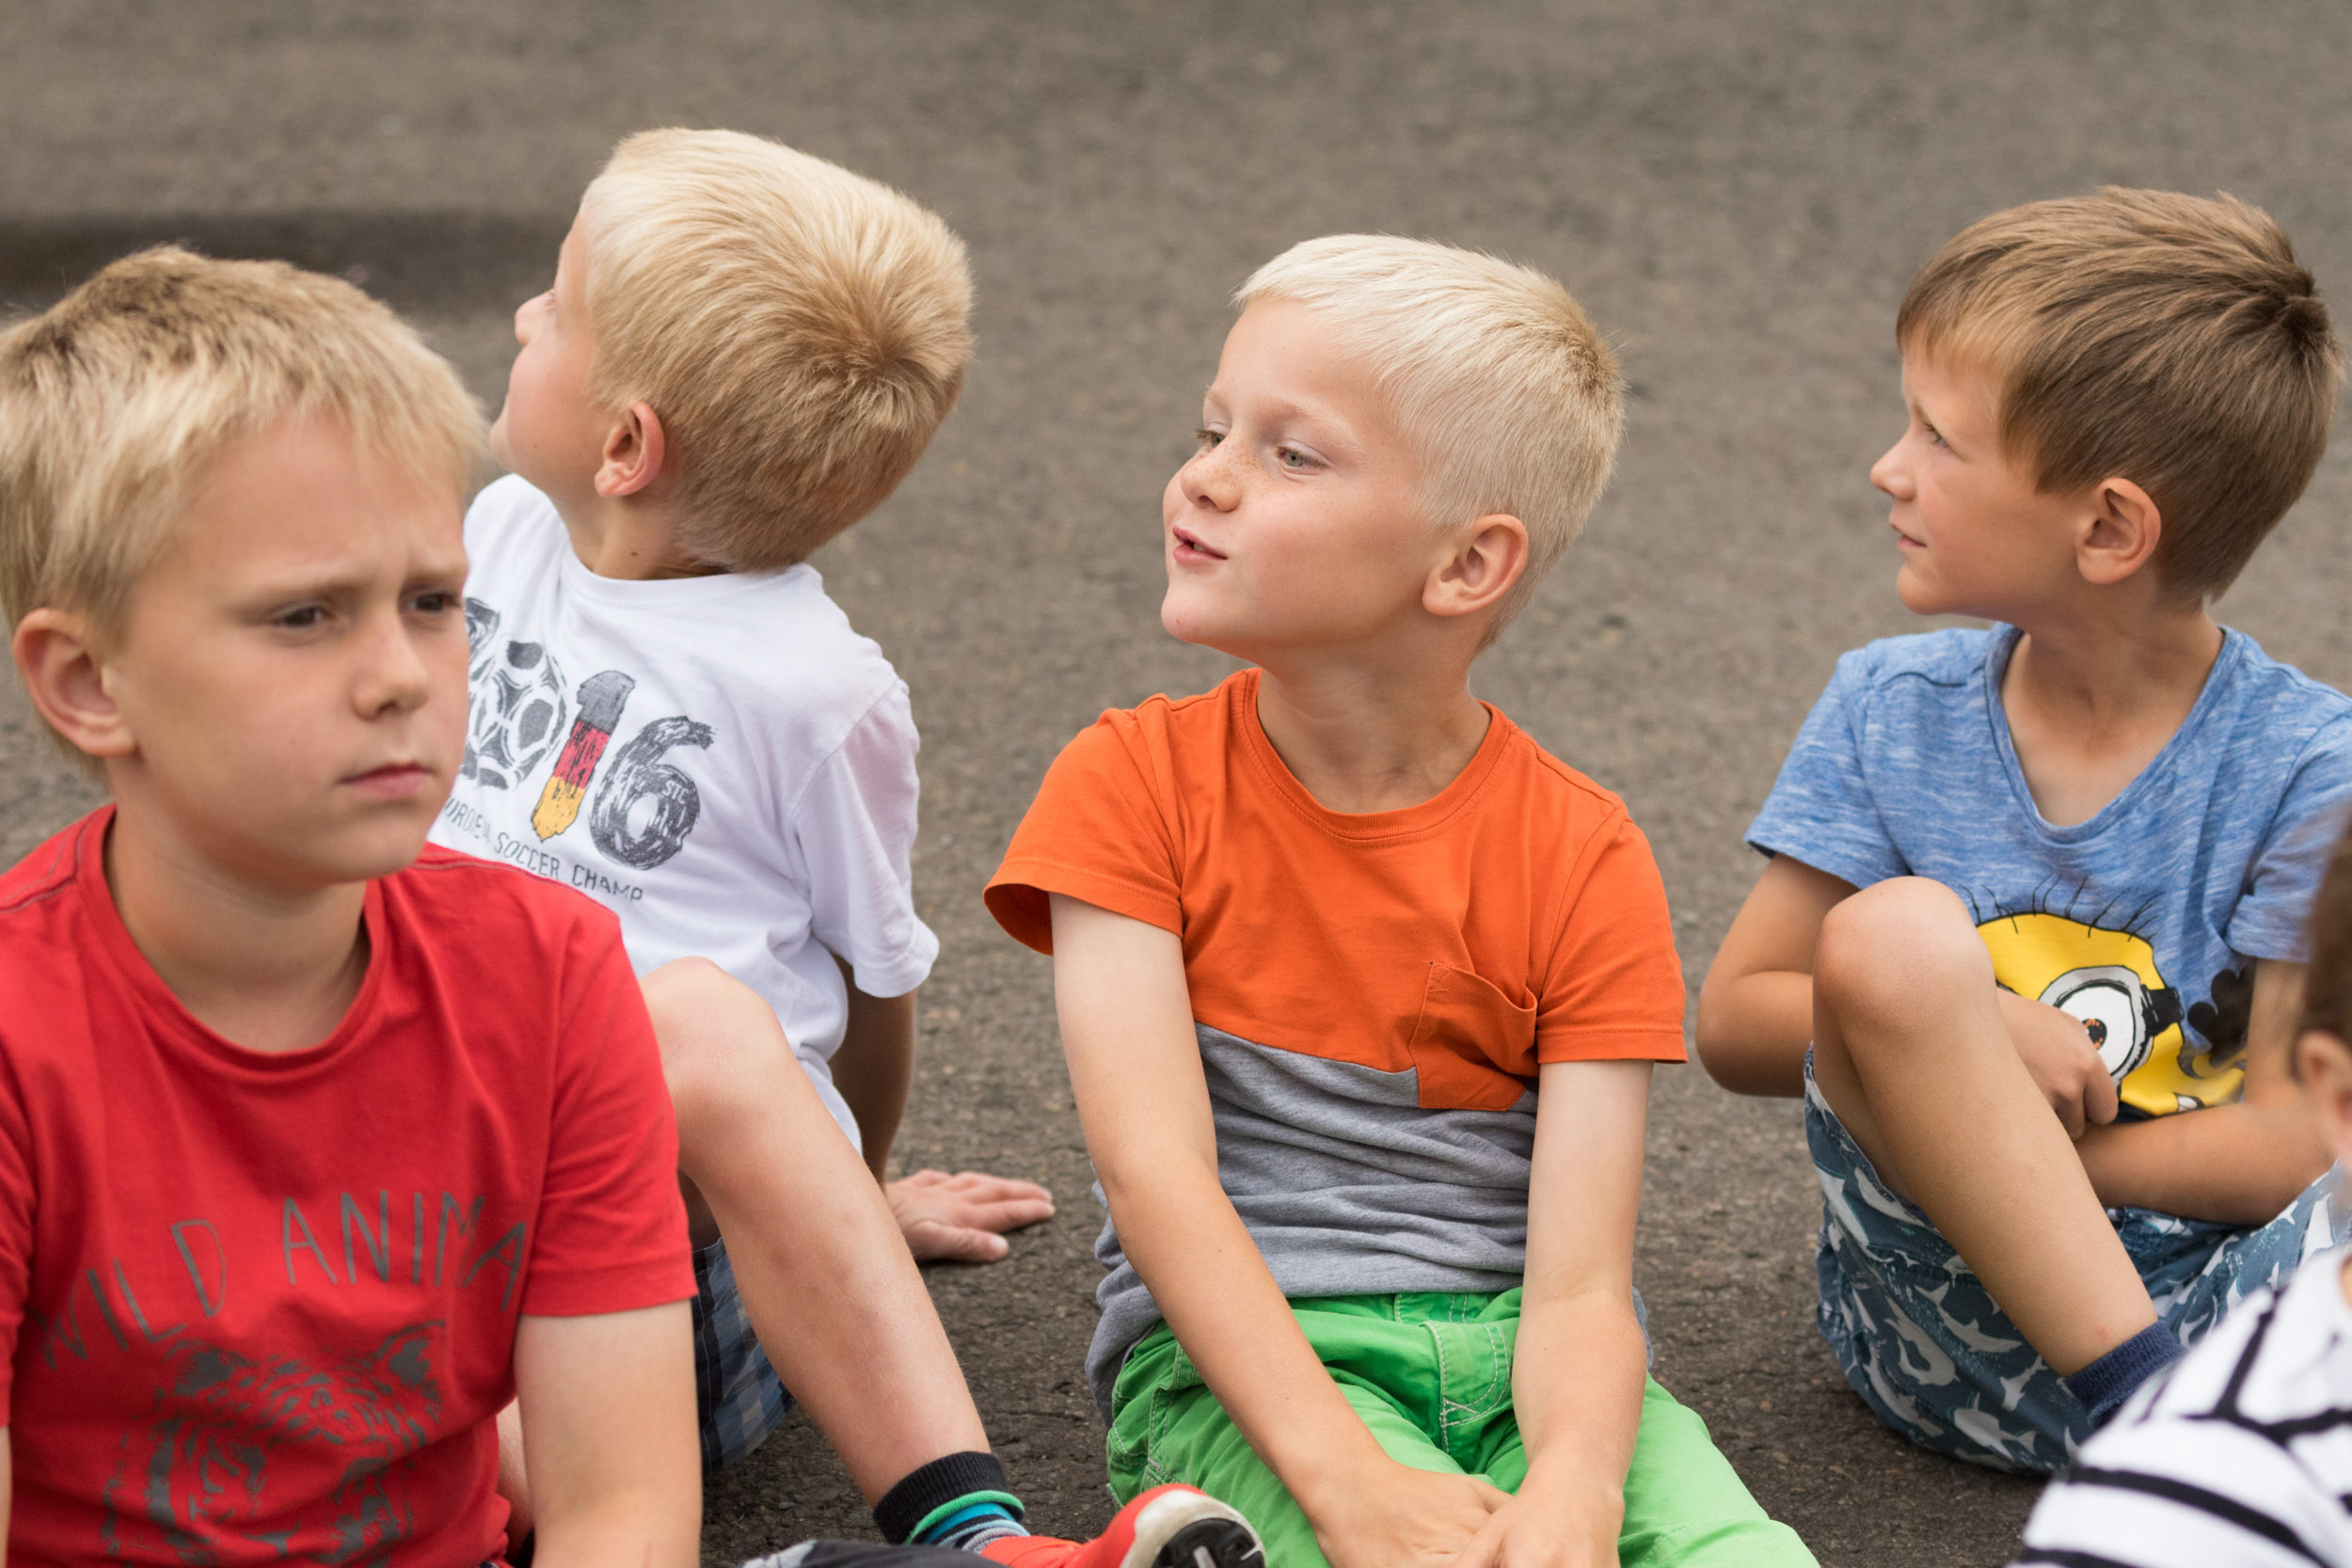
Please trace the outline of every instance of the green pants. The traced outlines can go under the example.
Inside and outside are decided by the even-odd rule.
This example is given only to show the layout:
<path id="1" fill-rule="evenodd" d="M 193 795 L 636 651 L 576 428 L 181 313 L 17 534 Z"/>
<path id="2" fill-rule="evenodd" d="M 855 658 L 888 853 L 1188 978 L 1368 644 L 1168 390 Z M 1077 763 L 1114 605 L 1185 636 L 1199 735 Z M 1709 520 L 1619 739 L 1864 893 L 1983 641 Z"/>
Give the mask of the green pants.
<path id="1" fill-rule="evenodd" d="M 1516 1494 L 1529 1466 L 1513 1408 L 1512 1374 L 1520 1291 L 1497 1295 L 1427 1293 L 1300 1300 L 1291 1304 L 1307 1338 L 1358 1415 L 1391 1459 L 1421 1470 L 1473 1474 Z M 1229 1419 L 1165 1323 L 1136 1344 L 1118 1377 L 1107 1449 L 1110 1488 L 1121 1503 L 1152 1486 L 1176 1481 L 1196 1486 L 1244 1512 L 1264 1539 L 1269 1568 L 1327 1568 L 1305 1514 Z M 1768 1518 L 1708 1437 L 1702 1420 L 1649 1380 L 1626 1489 L 1626 1515 L 1619 1546 L 1622 1568 L 1814 1568 L 1815 1560 L 1791 1529 Z"/>

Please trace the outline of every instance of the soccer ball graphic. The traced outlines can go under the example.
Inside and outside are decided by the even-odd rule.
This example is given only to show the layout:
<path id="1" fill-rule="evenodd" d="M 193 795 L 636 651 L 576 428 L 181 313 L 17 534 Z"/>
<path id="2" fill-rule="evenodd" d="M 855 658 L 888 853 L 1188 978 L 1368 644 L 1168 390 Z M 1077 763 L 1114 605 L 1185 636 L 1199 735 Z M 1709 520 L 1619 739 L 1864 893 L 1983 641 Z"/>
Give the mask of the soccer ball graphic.
<path id="1" fill-rule="evenodd" d="M 510 788 L 532 773 L 564 736 L 569 709 L 562 674 L 543 646 L 535 642 L 499 640 L 495 635 L 496 618 L 492 611 L 485 625 L 469 614 L 469 631 L 479 627 L 470 676 L 469 734 L 460 774 L 496 788 Z"/>

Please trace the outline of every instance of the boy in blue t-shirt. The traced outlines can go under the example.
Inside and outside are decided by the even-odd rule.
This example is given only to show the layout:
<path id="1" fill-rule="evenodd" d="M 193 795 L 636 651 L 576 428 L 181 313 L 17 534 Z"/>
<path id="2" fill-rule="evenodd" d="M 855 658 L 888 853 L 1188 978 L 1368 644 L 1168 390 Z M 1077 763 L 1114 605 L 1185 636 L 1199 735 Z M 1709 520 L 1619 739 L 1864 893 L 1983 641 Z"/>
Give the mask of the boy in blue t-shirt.
<path id="1" fill-rule="evenodd" d="M 1844 656 L 1747 839 L 1772 859 L 1729 931 L 1702 991 L 1697 1041 L 1711 1074 L 1740 1093 L 1802 1095 L 1823 1194 L 1820 1326 L 1851 1382 L 1884 1422 L 1926 1446 L 1996 1467 L 2045 1471 L 2248 1291 L 2275 1282 L 2347 1227 L 2317 1127 L 2286 1071 L 2302 976 L 2301 925 L 2352 782 L 2352 701 L 2277 662 L 2206 610 L 2303 488 L 2325 446 L 2341 364 L 2331 326 L 2284 237 L 2264 214 L 2233 200 L 2117 189 L 1995 214 L 1955 238 L 1915 279 L 1898 320 L 1910 426 L 1870 476 L 1889 497 L 1906 607 L 1996 623 L 1884 641 Z"/>

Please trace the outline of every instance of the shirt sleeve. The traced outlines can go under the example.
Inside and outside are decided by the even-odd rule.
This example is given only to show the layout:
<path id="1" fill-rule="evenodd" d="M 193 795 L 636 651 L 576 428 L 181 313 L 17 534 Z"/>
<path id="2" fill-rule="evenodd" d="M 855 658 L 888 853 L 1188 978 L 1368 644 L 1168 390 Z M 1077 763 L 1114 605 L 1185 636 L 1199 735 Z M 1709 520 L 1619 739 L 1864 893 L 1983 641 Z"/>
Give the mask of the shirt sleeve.
<path id="1" fill-rule="evenodd" d="M 2308 958 L 2306 922 L 2337 839 L 2344 829 L 2347 803 L 2352 801 L 2352 718 L 2339 718 L 2317 731 L 2297 760 L 2268 834 L 2249 867 L 2244 892 L 2232 911 L 2225 938 L 2233 952 L 2257 958 L 2300 961 Z"/>
<path id="2" fill-rule="evenodd" d="M 2342 1505 L 2306 1467 L 2265 1436 L 2207 1416 L 2158 1416 L 2133 1422 L 2129 1411 L 2094 1438 L 2066 1473 L 2045 1490 L 2027 1524 L 2019 1564 L 2100 1563 L 2119 1568 L 2310 1568 L 2314 1562 L 2338 1560 L 2329 1549 L 2342 1536 Z"/>
<path id="3" fill-rule="evenodd" d="M 1895 847 L 1872 795 L 1863 764 L 1867 702 L 1871 689 L 1872 649 L 1863 648 L 1841 656 L 1832 679 L 1805 721 L 1759 814 L 1746 832 L 1746 842 L 1768 856 L 1785 855 L 1860 887 L 1906 874 L 1910 869 Z"/>
<path id="4" fill-rule="evenodd" d="M 1075 737 L 1054 762 L 983 895 L 988 908 L 1008 933 L 1039 952 L 1052 953 L 1049 894 L 1058 893 L 1181 935 L 1184 931 L 1177 832 L 1156 798 L 1140 751 L 1144 737 L 1132 714 L 1113 712 Z"/>
<path id="5" fill-rule="evenodd" d="M 1682 1027 L 1686 997 L 1661 876 L 1645 836 L 1629 819 L 1615 815 L 1588 846 L 1537 1006 L 1536 1055 L 1538 1062 L 1620 1059 L 1682 1061 L 1687 1056 Z"/>
<path id="6" fill-rule="evenodd" d="M 639 1308 L 689 1298 L 695 1294 L 684 1209 L 676 1180 L 676 1132 L 652 1025 L 615 927 L 602 919 L 576 928 L 566 964 L 547 1165 L 521 1311 L 541 1316 L 582 1316 Z"/>
<path id="7" fill-rule="evenodd" d="M 903 684 L 896 683 L 850 729 L 840 747 L 817 768 L 790 816 L 795 847 L 805 867 L 811 908 L 811 932 L 819 943 L 850 963 L 857 989 L 872 997 L 896 997 L 914 990 L 926 980 L 939 950 L 938 939 L 917 915 L 913 895 L 911 859 L 918 823 L 919 785 L 916 762 L 919 741 Z"/>
<path id="8" fill-rule="evenodd" d="M 29 1125 L 12 1076 L 0 1077 L 0 1429 L 8 1426 L 11 1418 L 14 1354 L 23 1328 L 31 1290 L 35 1224 L 35 1203 Z"/>

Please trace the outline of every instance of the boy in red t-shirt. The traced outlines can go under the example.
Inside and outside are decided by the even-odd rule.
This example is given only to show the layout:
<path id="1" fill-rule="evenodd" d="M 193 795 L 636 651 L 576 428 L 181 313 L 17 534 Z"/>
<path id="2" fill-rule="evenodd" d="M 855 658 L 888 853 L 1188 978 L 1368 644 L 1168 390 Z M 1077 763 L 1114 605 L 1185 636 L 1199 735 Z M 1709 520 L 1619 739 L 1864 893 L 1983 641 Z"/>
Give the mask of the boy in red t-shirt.
<path id="1" fill-rule="evenodd" d="M 1468 671 L 1575 534 L 1608 475 L 1622 402 L 1613 356 L 1556 282 L 1489 258 L 1416 242 L 1343 235 L 1299 245 L 1250 279 L 1205 404 L 1200 448 L 1164 494 L 1168 631 L 1254 663 L 1206 695 L 1108 713 L 1057 759 L 986 895 L 1017 938 L 1055 956 L 1061 1034 L 1110 1220 L 1097 1251 L 1111 1268 L 1089 1371 L 1109 1420 L 1113 1492 L 1189 1481 L 1248 1514 L 1280 1568 L 1811 1562 L 1792 1532 L 1764 1517 L 1692 1415 L 1650 1380 L 1629 1271 L 1651 1064 L 1683 1059 L 1683 990 L 1658 868 L 1617 799 L 1555 760 L 1469 689 Z"/>
<path id="2" fill-rule="evenodd" d="M 0 1501 L 10 1561 L 484 1563 L 505 1549 L 495 1417 L 516 1395 L 531 1447 L 542 1561 L 686 1564 L 695 1560 L 699 1497 L 688 1301 L 693 1294 L 672 1122 L 655 1039 L 613 919 L 587 900 L 515 870 L 422 847 L 463 751 L 468 705 L 459 490 L 480 453 L 479 416 L 446 365 L 357 289 L 274 263 L 212 261 L 168 248 L 118 261 L 48 312 L 0 335 L 0 581 L 16 663 L 40 718 L 105 780 L 115 803 L 69 827 L 0 879 Z"/>

